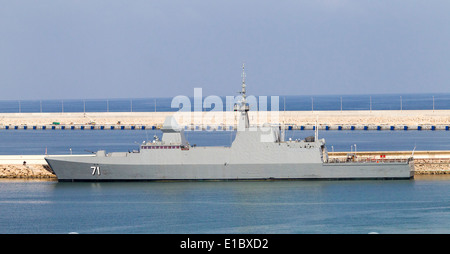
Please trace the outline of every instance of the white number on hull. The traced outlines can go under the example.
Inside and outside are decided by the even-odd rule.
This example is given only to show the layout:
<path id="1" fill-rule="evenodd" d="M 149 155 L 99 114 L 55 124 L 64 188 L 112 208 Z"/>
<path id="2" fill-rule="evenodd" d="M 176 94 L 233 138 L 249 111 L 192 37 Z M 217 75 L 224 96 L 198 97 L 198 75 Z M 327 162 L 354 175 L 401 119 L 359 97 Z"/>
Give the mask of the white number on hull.
<path id="1" fill-rule="evenodd" d="M 97 171 L 97 175 L 101 175 L 100 168 L 99 166 L 91 166 L 92 171 L 92 175 L 96 175 L 95 174 Z"/>

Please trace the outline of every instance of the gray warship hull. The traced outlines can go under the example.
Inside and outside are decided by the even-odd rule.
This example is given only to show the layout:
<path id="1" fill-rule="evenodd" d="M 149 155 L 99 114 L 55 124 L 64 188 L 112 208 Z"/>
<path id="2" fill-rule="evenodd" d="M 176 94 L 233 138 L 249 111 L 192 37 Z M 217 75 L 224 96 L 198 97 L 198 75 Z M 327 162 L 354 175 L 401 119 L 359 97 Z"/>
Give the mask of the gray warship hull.
<path id="1" fill-rule="evenodd" d="M 414 174 L 408 163 L 383 163 L 382 165 L 371 163 L 345 163 L 332 165 L 327 163 L 319 164 L 251 164 L 217 165 L 210 164 L 200 165 L 164 165 L 120 164 L 106 164 L 91 162 L 80 162 L 67 160 L 47 159 L 52 168 L 57 176 L 59 181 L 146 181 L 209 180 L 298 180 L 302 179 L 307 180 L 339 180 L 389 179 L 412 179 Z"/>
<path id="2" fill-rule="evenodd" d="M 192 147 L 188 150 L 183 150 L 179 148 L 155 150 L 142 149 L 138 152 L 111 153 L 107 154 L 102 150 L 95 155 L 58 157 L 47 157 L 46 160 L 57 176 L 59 181 L 135 181 L 190 180 L 249 180 L 324 179 L 409 179 L 414 177 L 414 166 L 412 160 L 408 160 L 389 162 L 384 161 L 372 162 L 368 161 L 360 162 L 330 162 L 319 155 L 322 148 L 318 142 L 255 143 L 250 149 L 244 149 L 240 145 L 248 144 L 249 140 L 237 137 L 232 147 Z M 258 132 L 254 132 L 253 136 L 257 136 Z"/>

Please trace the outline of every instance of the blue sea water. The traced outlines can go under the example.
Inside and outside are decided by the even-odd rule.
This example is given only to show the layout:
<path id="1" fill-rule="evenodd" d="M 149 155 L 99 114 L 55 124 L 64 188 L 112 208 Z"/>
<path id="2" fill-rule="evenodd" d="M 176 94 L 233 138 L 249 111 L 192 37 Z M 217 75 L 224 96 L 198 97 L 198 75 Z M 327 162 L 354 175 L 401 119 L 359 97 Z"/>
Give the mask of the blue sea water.
<path id="1" fill-rule="evenodd" d="M 438 94 L 386 94 L 364 95 L 298 95 L 278 96 L 278 109 L 289 111 L 333 110 L 433 110 L 450 109 L 450 94 L 444 93 Z M 118 99 L 95 99 L 39 100 L 6 100 L 0 101 L 0 113 L 37 112 L 156 112 L 177 111 L 181 106 L 175 103 L 179 101 L 169 98 L 120 98 Z M 254 102 L 256 105 L 251 104 L 251 109 L 270 110 L 272 106 L 271 96 L 254 96 Z M 222 104 L 222 110 L 232 110 L 227 107 L 227 100 L 226 96 L 220 96 Z M 191 110 L 194 110 L 194 98 L 189 96 Z M 220 109 L 220 105 L 214 105 L 211 107 L 215 110 Z M 204 104 L 203 110 L 207 111 L 212 109 Z M 189 108 L 188 104 L 182 106 Z M 203 103 L 205 103 L 205 97 L 203 97 Z M 172 107 L 172 101 L 176 104 Z M 267 104 L 263 103 L 267 100 Z"/>
<path id="2" fill-rule="evenodd" d="M 140 145 L 143 141 L 153 139 L 154 135 L 162 137 L 162 132 L 158 130 L 0 130 L 0 154 L 7 155 L 24 155 L 45 154 L 46 150 L 48 154 L 84 154 L 101 150 L 109 152 L 114 152 L 138 150 Z M 436 131 L 400 130 L 394 131 L 358 130 L 354 131 L 348 130 L 324 130 L 319 132 L 319 138 L 324 138 L 328 151 L 344 152 L 354 150 L 354 144 L 358 151 L 411 151 L 415 148 L 419 150 L 450 150 L 450 132 L 443 130 Z M 206 146 L 230 146 L 235 136 L 235 131 L 186 131 L 185 135 L 191 145 Z M 314 134 L 312 130 L 286 130 L 285 139 L 303 139 Z"/>
<path id="3" fill-rule="evenodd" d="M 0 233 L 38 234 L 47 233 L 65 234 L 73 232 L 84 234 L 110 233 L 205 234 L 215 233 L 222 234 L 304 234 L 366 234 L 375 232 L 380 234 L 429 233 L 450 233 L 450 178 L 442 176 L 437 177 L 423 177 L 413 180 L 389 181 L 278 181 L 242 182 L 193 182 L 61 183 L 50 181 L 0 180 Z"/>

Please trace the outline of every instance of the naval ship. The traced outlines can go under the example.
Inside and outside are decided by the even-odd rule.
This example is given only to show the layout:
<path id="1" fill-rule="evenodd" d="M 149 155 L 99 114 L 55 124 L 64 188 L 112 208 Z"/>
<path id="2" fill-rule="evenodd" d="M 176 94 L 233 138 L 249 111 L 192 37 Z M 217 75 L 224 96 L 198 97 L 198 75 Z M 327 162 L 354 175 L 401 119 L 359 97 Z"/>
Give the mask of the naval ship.
<path id="1" fill-rule="evenodd" d="M 404 160 L 390 161 L 362 161 L 348 160 L 344 162 L 329 159 L 324 139 L 318 139 L 317 126 L 315 135 L 302 140 L 284 140 L 284 130 L 278 126 L 262 126 L 250 128 L 248 112 L 249 108 L 246 97 L 245 73 L 243 69 L 242 89 L 240 92 L 243 98 L 233 106 L 239 118 L 235 139 L 230 146 L 191 146 L 184 135 L 184 128 L 178 125 L 173 116 L 167 117 L 161 129 L 162 133 L 162 138 L 155 137 L 153 141 L 146 141 L 141 144 L 139 150 L 134 152 L 117 152 L 107 153 L 103 150 L 97 151 L 94 155 L 90 154 L 81 156 L 49 156 L 45 158 L 49 165 L 56 175 L 59 181 L 127 181 L 224 180 L 253 180 L 328 179 L 412 179 L 414 175 L 414 166 L 412 157 Z"/>

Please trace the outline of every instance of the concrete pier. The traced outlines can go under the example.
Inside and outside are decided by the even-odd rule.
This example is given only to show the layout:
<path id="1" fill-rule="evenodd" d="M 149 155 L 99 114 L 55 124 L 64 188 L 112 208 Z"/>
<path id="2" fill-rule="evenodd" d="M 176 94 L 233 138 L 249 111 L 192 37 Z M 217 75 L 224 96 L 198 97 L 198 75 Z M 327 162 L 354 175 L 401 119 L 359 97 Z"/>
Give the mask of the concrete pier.
<path id="1" fill-rule="evenodd" d="M 414 155 L 411 151 L 374 151 L 366 152 L 353 152 L 352 153 L 346 152 L 329 152 L 329 158 L 332 159 L 344 161 L 346 160 L 349 154 L 356 154 L 356 158 L 359 160 L 375 161 L 380 161 L 410 158 L 413 154 L 416 175 L 433 175 L 450 174 L 450 151 L 414 151 Z"/>
<path id="2" fill-rule="evenodd" d="M 157 129 L 161 127 L 166 117 L 174 115 L 178 123 L 188 129 L 207 129 L 228 130 L 237 126 L 237 113 L 233 111 L 225 112 L 111 112 L 89 113 L 0 113 L 0 130 L 130 130 Z M 415 110 L 405 111 L 384 110 L 380 111 L 277 111 L 273 112 L 249 111 L 250 122 L 255 125 L 260 125 L 267 123 L 283 125 L 285 129 L 300 130 L 312 130 L 317 123 L 319 130 L 386 130 L 390 131 L 405 130 L 426 130 L 437 131 L 442 130 L 446 131 L 450 130 L 450 110 Z"/>
<path id="3" fill-rule="evenodd" d="M 16 178 L 39 179 L 56 179 L 56 176 L 51 169 L 45 160 L 45 155 L 0 155 L 0 178 Z M 80 156 L 78 155 L 70 155 L 73 156 Z"/>
<path id="4" fill-rule="evenodd" d="M 26 125 L 15 126 L 5 125 L 0 125 L 0 130 L 151 130 L 160 129 L 162 125 L 123 125 L 96 124 L 92 125 L 34 125 L 30 126 Z M 431 125 L 427 124 L 423 125 L 378 125 L 328 125 L 318 124 L 318 130 L 358 130 L 399 131 L 415 130 L 446 131 L 450 131 L 450 125 Z M 237 126 L 233 125 L 223 126 L 225 125 L 208 125 L 204 126 L 198 125 L 188 125 L 184 126 L 185 130 L 236 130 Z M 316 125 L 285 125 L 281 127 L 287 130 L 314 130 Z"/>

